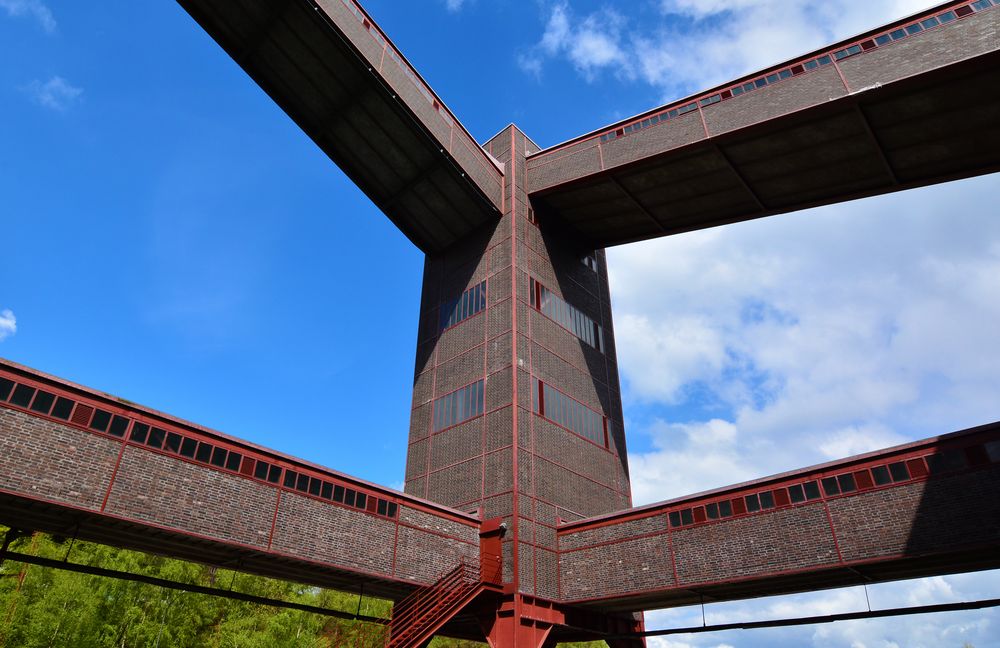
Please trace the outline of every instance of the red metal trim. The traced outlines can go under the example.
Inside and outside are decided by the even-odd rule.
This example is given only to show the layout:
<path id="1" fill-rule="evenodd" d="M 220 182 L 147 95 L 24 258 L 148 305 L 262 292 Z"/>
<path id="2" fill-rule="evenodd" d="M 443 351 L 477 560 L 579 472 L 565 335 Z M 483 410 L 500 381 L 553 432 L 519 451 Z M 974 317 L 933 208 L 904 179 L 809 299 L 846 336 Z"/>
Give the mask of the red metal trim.
<path id="1" fill-rule="evenodd" d="M 127 444 L 126 440 L 129 435 L 134 422 L 129 424 L 126 430 L 124 438 L 122 439 L 115 465 L 112 472 L 105 495 L 99 510 L 103 513 L 105 510 L 113 489 L 114 484 Z"/>
<path id="2" fill-rule="evenodd" d="M 280 504 L 283 491 L 279 488 L 276 493 L 275 506 L 266 549 L 271 550 L 275 531 L 277 518 L 279 513 Z"/>
<path id="3" fill-rule="evenodd" d="M 510 126 L 510 153 L 511 201 L 509 217 L 511 221 L 511 294 L 512 298 L 511 317 L 512 327 L 511 331 L 512 345 L 511 353 L 512 389 L 512 430 L 513 434 L 512 481 L 513 494 L 512 499 L 512 582 L 516 590 L 520 590 L 520 524 L 519 449 L 520 433 L 518 416 L 520 408 L 519 400 L 518 377 L 519 369 L 517 360 L 518 336 L 517 280 L 518 276 L 517 251 L 517 179 L 516 172 L 519 153 L 516 146 L 516 129 Z M 521 614 L 520 597 L 515 597 L 515 616 L 519 618 Z"/>

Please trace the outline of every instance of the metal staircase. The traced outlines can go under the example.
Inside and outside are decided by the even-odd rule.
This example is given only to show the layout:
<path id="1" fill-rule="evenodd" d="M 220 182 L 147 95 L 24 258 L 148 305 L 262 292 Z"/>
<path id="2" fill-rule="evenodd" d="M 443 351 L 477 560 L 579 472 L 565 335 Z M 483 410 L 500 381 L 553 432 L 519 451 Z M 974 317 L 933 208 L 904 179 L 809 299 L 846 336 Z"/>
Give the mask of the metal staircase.
<path id="1" fill-rule="evenodd" d="M 386 648 L 418 648 L 468 603 L 478 595 L 483 589 L 479 560 L 463 558 L 459 565 L 439 579 L 435 584 L 417 590 L 394 606 L 392 618 L 389 625 L 389 637 L 385 644 Z"/>

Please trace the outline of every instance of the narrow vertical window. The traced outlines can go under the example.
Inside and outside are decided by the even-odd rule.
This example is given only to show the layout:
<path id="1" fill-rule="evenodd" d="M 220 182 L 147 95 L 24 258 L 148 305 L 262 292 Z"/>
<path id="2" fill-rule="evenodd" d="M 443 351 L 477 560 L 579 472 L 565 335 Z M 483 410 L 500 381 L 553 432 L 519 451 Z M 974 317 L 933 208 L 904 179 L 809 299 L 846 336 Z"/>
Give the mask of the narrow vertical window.
<path id="1" fill-rule="evenodd" d="M 440 314 L 439 329 L 443 330 L 451 327 L 481 312 L 486 306 L 486 280 L 467 290 L 460 296 L 441 305 Z"/>
<path id="2" fill-rule="evenodd" d="M 536 309 L 568 330 L 592 347 L 604 353 L 603 329 L 600 325 L 581 311 L 553 293 L 532 278 L 530 282 L 531 294 L 531 305 Z"/>
<path id="3" fill-rule="evenodd" d="M 434 400 L 433 427 L 435 432 L 439 431 L 483 414 L 484 406 L 484 388 L 483 381 L 481 380 Z"/>

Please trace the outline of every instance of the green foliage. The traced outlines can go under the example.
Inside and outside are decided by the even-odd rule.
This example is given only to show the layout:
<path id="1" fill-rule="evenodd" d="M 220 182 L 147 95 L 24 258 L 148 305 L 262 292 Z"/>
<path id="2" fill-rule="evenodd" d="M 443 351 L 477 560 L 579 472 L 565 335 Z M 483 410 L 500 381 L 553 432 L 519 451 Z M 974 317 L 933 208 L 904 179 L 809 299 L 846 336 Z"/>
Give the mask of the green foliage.
<path id="1" fill-rule="evenodd" d="M 382 626 L 156 587 L 145 584 L 26 565 L 7 560 L 0 567 L 0 648 L 276 648 L 381 648 Z M 354 613 L 360 605 L 357 596 L 160 557 L 41 534 L 13 542 L 12 551 L 109 569 L 227 590 Z M 389 617 L 391 602 L 366 597 L 360 602 L 362 615 Z M 484 644 L 437 637 L 430 645 L 434 648 L 483 648 Z M 604 648 L 602 643 L 563 645 L 578 648 Z"/>

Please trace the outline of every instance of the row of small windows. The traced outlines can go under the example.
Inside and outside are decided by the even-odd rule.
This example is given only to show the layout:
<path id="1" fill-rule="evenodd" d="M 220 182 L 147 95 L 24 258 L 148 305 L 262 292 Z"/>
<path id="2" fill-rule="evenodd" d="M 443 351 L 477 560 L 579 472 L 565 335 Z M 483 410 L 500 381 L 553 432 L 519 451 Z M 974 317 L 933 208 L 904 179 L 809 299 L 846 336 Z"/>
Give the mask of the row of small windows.
<path id="1" fill-rule="evenodd" d="M 534 412 L 573 432 L 607 449 L 608 443 L 607 419 L 601 414 L 596 412 L 567 396 L 546 383 L 534 378 L 532 392 Z"/>
<path id="2" fill-rule="evenodd" d="M 283 484 L 286 488 L 296 490 L 326 500 L 331 501 L 386 517 L 395 518 L 398 512 L 398 504 L 379 498 L 371 497 L 366 493 L 288 469 L 285 469 Z"/>
<path id="3" fill-rule="evenodd" d="M 443 330 L 453 326 L 477 314 L 485 309 L 487 301 L 486 286 L 486 280 L 467 290 L 460 296 L 443 304 L 440 309 L 440 316 L 439 329 Z"/>
<path id="4" fill-rule="evenodd" d="M 435 400 L 433 406 L 433 430 L 436 432 L 484 414 L 484 380 L 479 380 L 460 389 L 445 395 Z"/>
<path id="5" fill-rule="evenodd" d="M 699 106 L 706 107 L 724 100 L 739 96 L 792 77 L 830 65 L 835 60 L 839 61 L 854 55 L 880 47 L 995 6 L 1000 8 L 1000 0 L 978 0 L 969 4 L 952 9 L 850 46 L 789 67 L 741 84 L 733 86 L 721 92 L 641 120 L 600 135 L 601 142 L 607 142 L 661 123 L 696 110 Z"/>
<path id="6" fill-rule="evenodd" d="M 540 283 L 530 278 L 530 300 L 531 306 L 569 330 L 589 345 L 603 353 L 605 349 L 602 327 L 581 311 L 568 303 L 546 288 Z"/>
<path id="7" fill-rule="evenodd" d="M 128 432 L 128 440 L 132 442 L 273 484 L 279 484 L 283 471 L 285 487 L 290 488 L 372 513 L 394 518 L 398 511 L 397 504 L 339 485 L 312 477 L 202 441 L 156 426 L 137 421 L 20 383 L 0 377 L 0 400 L 36 413 L 71 422 L 101 433 L 124 439 Z"/>
<path id="8" fill-rule="evenodd" d="M 1000 439 L 962 449 L 948 449 L 924 456 L 808 481 L 781 488 L 766 490 L 742 496 L 669 512 L 668 517 L 671 527 L 677 528 L 821 499 L 822 495 L 832 497 L 908 481 L 931 475 L 940 475 L 990 463 L 1000 463 Z"/>

